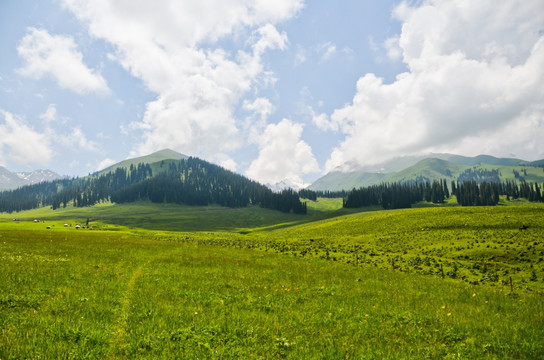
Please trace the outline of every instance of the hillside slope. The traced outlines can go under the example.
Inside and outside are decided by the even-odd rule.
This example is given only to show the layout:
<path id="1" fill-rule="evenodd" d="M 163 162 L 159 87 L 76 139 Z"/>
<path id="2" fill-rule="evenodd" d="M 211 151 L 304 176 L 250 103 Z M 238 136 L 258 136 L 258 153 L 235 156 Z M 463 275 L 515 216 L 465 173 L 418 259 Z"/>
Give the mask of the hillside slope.
<path id="1" fill-rule="evenodd" d="M 189 157 L 183 154 L 174 151 L 169 149 L 164 149 L 148 155 L 127 159 L 117 163 L 98 172 L 98 174 L 104 174 L 110 172 L 114 172 L 116 169 L 121 168 L 130 169 L 131 166 L 135 167 L 141 164 L 157 164 L 153 170 L 158 170 L 160 165 L 161 161 L 173 160 L 178 161 L 184 159 L 188 159 Z"/>
<path id="2" fill-rule="evenodd" d="M 234 208 L 256 205 L 269 209 L 300 214 L 306 214 L 306 204 L 301 203 L 297 193 L 289 190 L 274 194 L 268 187 L 216 165 L 197 158 L 185 158 L 180 154 L 167 150 L 144 157 L 128 160 L 112 166 L 105 170 L 83 178 L 65 179 L 53 182 L 46 182 L 8 192 L 0 192 L 0 211 L 12 212 L 50 206 L 54 209 L 63 208 L 69 205 L 80 207 L 92 206 L 104 202 L 127 203 L 144 200 L 149 200 L 155 203 L 169 203 L 206 206 L 213 204 Z M 171 157 L 182 157 L 178 161 Z"/>
<path id="3" fill-rule="evenodd" d="M 386 182 L 406 182 L 420 180 L 426 180 L 430 181 L 444 179 L 451 181 L 457 181 L 464 172 L 488 172 L 494 170 L 498 172 L 501 181 L 509 180 L 537 182 L 544 183 L 544 170 L 540 167 L 544 160 L 529 162 L 523 160 L 511 158 L 498 158 L 487 155 L 480 155 L 473 157 L 467 157 L 450 154 L 433 154 L 426 157 L 409 157 L 394 159 L 383 164 L 347 172 L 335 171 L 329 173 L 315 181 L 308 189 L 317 191 L 322 190 L 338 191 L 343 190 L 349 190 L 353 188 L 366 187 Z"/>

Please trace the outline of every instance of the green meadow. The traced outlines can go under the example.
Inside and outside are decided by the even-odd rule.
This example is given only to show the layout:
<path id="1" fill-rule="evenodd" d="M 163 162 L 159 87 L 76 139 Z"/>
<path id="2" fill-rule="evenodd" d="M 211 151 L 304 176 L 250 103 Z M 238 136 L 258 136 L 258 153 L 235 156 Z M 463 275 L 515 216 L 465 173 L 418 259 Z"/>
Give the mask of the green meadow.
<path id="1" fill-rule="evenodd" d="M 41 209 L 11 214 L 0 214 L 0 359 L 278 359 L 544 359 L 544 205 L 524 202 L 493 207 L 426 207 L 388 211 L 342 209 L 340 199 L 321 199 L 308 205 L 308 216 L 288 214 L 257 208 L 233 209 L 138 203 L 127 205 L 103 204 L 89 208 Z"/>

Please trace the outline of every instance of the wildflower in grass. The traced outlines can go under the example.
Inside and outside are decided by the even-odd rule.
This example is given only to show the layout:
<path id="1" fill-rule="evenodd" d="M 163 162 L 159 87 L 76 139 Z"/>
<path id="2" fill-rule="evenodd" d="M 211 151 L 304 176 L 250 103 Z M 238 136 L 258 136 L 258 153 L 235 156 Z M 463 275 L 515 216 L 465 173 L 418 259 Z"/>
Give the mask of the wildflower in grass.
<path id="1" fill-rule="evenodd" d="M 446 307 L 446 305 L 441 306 L 442 309 L 445 309 Z"/>
<path id="2" fill-rule="evenodd" d="M 448 315 L 446 316 L 451 316 L 452 313 L 451 312 L 446 314 Z"/>
<path id="3" fill-rule="evenodd" d="M 323 285 L 322 284 L 321 289 L 324 289 L 326 287 Z"/>
<path id="4" fill-rule="evenodd" d="M 475 297 L 476 295 L 476 293 L 473 293 L 472 297 Z"/>

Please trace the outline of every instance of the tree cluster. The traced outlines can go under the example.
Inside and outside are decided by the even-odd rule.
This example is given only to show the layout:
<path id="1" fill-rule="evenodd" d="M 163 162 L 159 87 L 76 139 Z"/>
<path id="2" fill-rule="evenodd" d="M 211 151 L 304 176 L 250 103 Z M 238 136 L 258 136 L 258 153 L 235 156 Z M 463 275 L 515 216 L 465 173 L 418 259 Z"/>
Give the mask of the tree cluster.
<path id="1" fill-rule="evenodd" d="M 514 181 L 507 181 L 503 182 L 489 183 L 485 182 L 478 184 L 474 181 L 457 184 L 455 193 L 458 203 L 464 206 L 496 205 L 499 201 L 500 195 L 506 196 L 507 200 L 520 198 L 524 198 L 531 202 L 544 202 L 544 197 L 542 193 L 541 188 L 537 183 L 529 183 L 523 180 L 519 185 Z"/>
<path id="2" fill-rule="evenodd" d="M 128 168 L 118 168 L 107 173 L 80 178 L 60 180 L 27 186 L 14 190 L 0 193 L 0 211 L 12 212 L 36 208 L 43 206 L 50 206 L 54 209 L 65 207 L 70 203 L 77 207 L 94 205 L 102 201 L 110 201 L 120 203 L 147 200 L 154 202 L 175 203 L 193 205 L 208 205 L 213 203 L 229 207 L 243 207 L 252 204 L 271 209 L 302 214 L 307 213 L 306 204 L 300 202 L 298 193 L 288 189 L 276 195 L 267 187 L 249 179 L 197 158 L 191 158 L 169 163 L 167 168 L 154 176 L 150 165 L 142 163 L 136 166 L 132 165 Z"/>
<path id="3" fill-rule="evenodd" d="M 271 209 L 302 214 L 306 214 L 306 204 L 301 203 L 298 194 L 292 190 L 285 190 L 278 194 L 274 193 L 265 186 L 228 170 L 196 158 L 181 159 L 178 163 L 171 163 L 167 171 L 141 182 L 124 188 L 112 194 L 111 201 L 119 203 L 130 202 L 147 199 L 153 202 L 175 203 L 191 205 L 204 205 L 215 204 L 234 208 L 247 206 L 251 204 Z"/>
<path id="4" fill-rule="evenodd" d="M 473 168 L 475 169 L 468 169 L 459 175 L 458 180 L 459 183 L 463 183 L 467 182 L 474 181 L 478 184 L 485 183 L 483 182 L 490 183 L 501 183 L 499 169 L 494 169 L 490 170 Z"/>

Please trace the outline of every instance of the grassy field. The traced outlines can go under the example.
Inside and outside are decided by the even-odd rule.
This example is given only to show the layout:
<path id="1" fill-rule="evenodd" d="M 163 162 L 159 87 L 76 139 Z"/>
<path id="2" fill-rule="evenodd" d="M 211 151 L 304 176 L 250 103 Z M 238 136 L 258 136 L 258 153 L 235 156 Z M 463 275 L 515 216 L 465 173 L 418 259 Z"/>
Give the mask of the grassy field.
<path id="1" fill-rule="evenodd" d="M 78 224 L 86 224 L 87 220 L 96 227 L 103 227 L 121 226 L 154 230 L 189 231 L 246 231 L 261 228 L 281 226 L 290 226 L 354 212 L 354 210 L 342 209 L 342 199 L 320 199 L 320 202 L 308 202 L 308 215 L 289 214 L 253 206 L 242 208 L 227 208 L 215 205 L 207 206 L 192 206 L 173 204 L 159 204 L 148 202 L 138 202 L 127 204 L 102 203 L 92 207 L 75 208 L 71 206 L 53 211 L 49 208 L 41 208 L 13 214 L 0 213 L 0 222 L 7 222 L 15 218 L 19 219 L 22 226 L 35 219 L 50 221 L 46 226 L 61 226 L 65 223 Z M 32 225 L 31 229 L 38 228 Z"/>
<path id="2" fill-rule="evenodd" d="M 262 209 L 227 210 L 219 208 L 163 207 L 142 203 L 120 208 L 107 203 L 95 208 L 32 211 L 0 216 L 0 359 L 39 358 L 108 359 L 149 358 L 217 358 L 434 359 L 438 358 L 463 359 L 487 358 L 544 359 L 544 206 L 523 203 L 513 206 L 470 208 L 450 207 L 345 213 L 338 200 L 323 200 L 309 205 L 308 217 L 269 212 Z M 64 227 L 64 223 L 85 225 L 87 217 L 93 230 Z"/>

